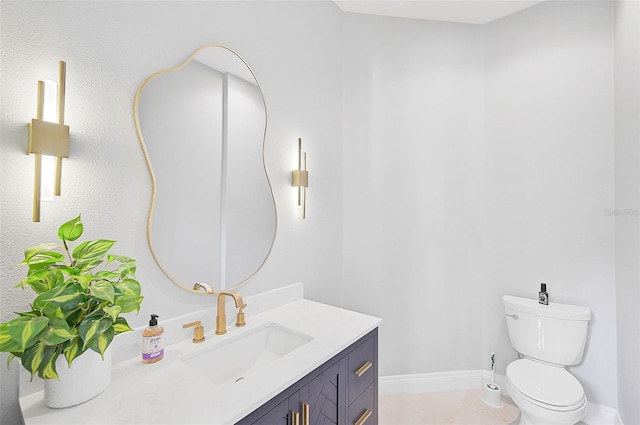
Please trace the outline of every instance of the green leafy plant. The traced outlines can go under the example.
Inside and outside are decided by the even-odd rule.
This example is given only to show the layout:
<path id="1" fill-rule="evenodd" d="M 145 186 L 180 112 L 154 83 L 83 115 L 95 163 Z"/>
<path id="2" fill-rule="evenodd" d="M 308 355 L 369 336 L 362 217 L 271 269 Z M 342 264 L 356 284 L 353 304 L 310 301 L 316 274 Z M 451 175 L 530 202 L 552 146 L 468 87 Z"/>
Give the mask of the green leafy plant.
<path id="1" fill-rule="evenodd" d="M 78 240 L 84 231 L 79 216 L 61 225 L 57 233 L 62 244 L 43 244 L 26 250 L 24 261 L 18 264 L 28 266 L 27 276 L 16 287 L 29 287 L 37 294 L 31 305 L 31 311 L 15 313 L 19 316 L 8 322 L 0 324 L 0 352 L 10 352 L 8 363 L 18 356 L 24 368 L 30 372 L 32 379 L 35 374 L 45 379 L 57 378 L 56 360 L 63 353 L 70 368 L 73 360 L 89 349 L 103 356 L 115 335 L 132 330 L 121 314 L 139 310 L 142 300 L 140 284 L 135 278 L 136 262 L 132 258 L 107 254 L 116 241 L 100 239 L 82 242 L 71 251 L 68 243 Z"/>

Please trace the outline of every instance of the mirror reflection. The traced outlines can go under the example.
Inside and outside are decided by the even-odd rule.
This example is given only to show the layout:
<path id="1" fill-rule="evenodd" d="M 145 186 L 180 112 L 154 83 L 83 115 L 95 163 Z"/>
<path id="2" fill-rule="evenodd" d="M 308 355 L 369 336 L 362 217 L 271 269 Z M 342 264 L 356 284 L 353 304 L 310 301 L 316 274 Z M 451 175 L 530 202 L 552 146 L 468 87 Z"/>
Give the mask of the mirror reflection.
<path id="1" fill-rule="evenodd" d="M 147 232 L 151 252 L 161 269 L 172 281 L 189 290 L 198 282 L 206 282 L 216 291 L 234 288 L 250 279 L 264 264 L 272 247 L 276 230 L 276 213 L 274 200 L 264 163 L 263 148 L 266 129 L 266 109 L 262 92 L 253 72 L 244 60 L 234 51 L 224 46 L 212 44 L 199 49 L 181 65 L 155 73 L 143 82 L 136 96 L 135 112 L 139 135 L 152 178 L 153 190 Z"/>

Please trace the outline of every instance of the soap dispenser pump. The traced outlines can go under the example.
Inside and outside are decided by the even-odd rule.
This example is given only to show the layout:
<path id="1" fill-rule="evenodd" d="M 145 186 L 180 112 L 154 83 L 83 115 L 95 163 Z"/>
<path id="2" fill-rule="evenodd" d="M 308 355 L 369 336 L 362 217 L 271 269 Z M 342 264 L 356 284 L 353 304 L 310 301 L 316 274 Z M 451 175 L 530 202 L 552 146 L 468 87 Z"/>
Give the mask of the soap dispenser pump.
<path id="1" fill-rule="evenodd" d="M 547 292 L 546 283 L 541 283 L 541 288 L 539 294 L 539 304 L 546 305 L 548 305 L 549 301 L 549 297 Z"/>

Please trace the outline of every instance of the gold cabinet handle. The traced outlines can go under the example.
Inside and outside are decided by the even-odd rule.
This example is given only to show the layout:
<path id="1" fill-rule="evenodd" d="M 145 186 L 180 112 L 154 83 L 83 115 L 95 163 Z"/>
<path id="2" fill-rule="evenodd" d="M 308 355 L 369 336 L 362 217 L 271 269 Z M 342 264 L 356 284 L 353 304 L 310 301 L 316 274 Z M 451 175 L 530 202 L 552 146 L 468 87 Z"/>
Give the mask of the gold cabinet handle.
<path id="1" fill-rule="evenodd" d="M 355 425 L 363 425 L 368 418 L 372 415 L 372 411 L 371 411 L 367 409 L 355 423 Z"/>
<path id="2" fill-rule="evenodd" d="M 310 407 L 308 403 L 303 403 L 302 407 L 303 425 L 310 425 L 310 411 L 309 407 Z"/>
<path id="3" fill-rule="evenodd" d="M 293 411 L 292 414 L 292 425 L 300 425 L 300 415 L 298 411 Z"/>
<path id="4" fill-rule="evenodd" d="M 368 361 L 365 363 L 356 371 L 354 373 L 357 377 L 361 377 L 373 364 L 369 361 Z"/>

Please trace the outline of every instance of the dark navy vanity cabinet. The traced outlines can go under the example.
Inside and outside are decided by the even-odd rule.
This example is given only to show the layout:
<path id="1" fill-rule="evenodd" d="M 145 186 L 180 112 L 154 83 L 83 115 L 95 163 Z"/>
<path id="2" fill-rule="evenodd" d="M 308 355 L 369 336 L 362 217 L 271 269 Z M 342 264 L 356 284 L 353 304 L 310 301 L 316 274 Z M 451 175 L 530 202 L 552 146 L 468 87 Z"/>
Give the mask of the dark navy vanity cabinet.
<path id="1" fill-rule="evenodd" d="M 378 337 L 377 328 L 366 335 L 237 423 L 237 425 L 310 425 L 330 424 L 343 425 L 374 425 L 378 423 L 377 405 L 378 389 L 378 370 L 377 366 L 378 354 Z"/>

